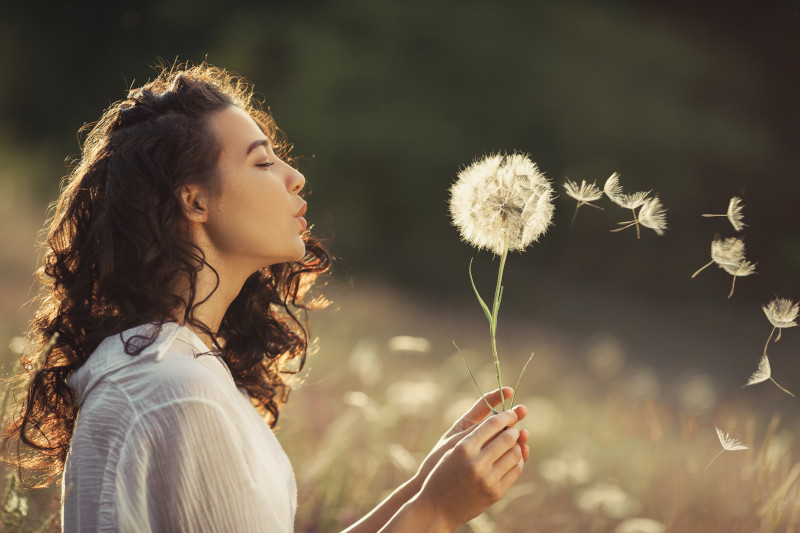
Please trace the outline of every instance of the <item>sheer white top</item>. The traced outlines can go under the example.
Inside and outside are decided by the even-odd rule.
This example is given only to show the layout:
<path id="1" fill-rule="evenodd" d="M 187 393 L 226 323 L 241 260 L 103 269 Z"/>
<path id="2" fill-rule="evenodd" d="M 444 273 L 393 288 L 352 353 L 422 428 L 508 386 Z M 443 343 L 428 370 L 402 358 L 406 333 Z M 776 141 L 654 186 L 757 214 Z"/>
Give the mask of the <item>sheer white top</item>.
<path id="1" fill-rule="evenodd" d="M 209 350 L 189 328 L 166 322 L 156 340 L 138 356 L 126 355 L 120 334 L 106 338 L 83 366 L 72 374 L 67 382 L 75 392 L 80 407 L 64 471 L 62 501 L 62 528 L 68 532 L 106 531 L 135 532 L 158 531 L 205 532 L 292 532 L 296 503 L 296 483 L 289 461 L 271 430 L 251 404 L 246 394 L 237 388 L 224 361 L 212 355 L 201 355 Z M 150 335 L 156 326 L 144 325 L 121 333 L 126 340 L 137 334 Z"/>

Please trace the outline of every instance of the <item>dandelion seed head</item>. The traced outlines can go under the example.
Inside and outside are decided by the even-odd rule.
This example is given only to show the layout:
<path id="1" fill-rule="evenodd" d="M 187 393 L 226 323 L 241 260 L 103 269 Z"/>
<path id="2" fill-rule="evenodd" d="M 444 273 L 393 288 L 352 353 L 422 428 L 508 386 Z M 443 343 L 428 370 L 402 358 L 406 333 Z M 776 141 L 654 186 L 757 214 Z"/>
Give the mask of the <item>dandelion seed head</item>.
<path id="1" fill-rule="evenodd" d="M 720 266 L 727 265 L 737 265 L 744 261 L 745 246 L 743 241 L 735 237 L 731 237 L 726 239 L 716 239 L 711 242 L 711 254 L 712 260 Z"/>
<path id="2" fill-rule="evenodd" d="M 770 322 L 775 328 L 787 328 L 797 326 L 796 319 L 800 310 L 800 305 L 794 302 L 790 299 L 782 298 L 775 298 L 765 306 L 761 307 Z"/>
<path id="3" fill-rule="evenodd" d="M 733 276 L 738 277 L 743 277 L 751 275 L 757 273 L 755 268 L 756 264 L 746 260 L 742 260 L 741 262 L 735 265 L 728 264 L 724 264 L 720 265 L 727 273 Z"/>
<path id="4" fill-rule="evenodd" d="M 456 181 L 450 189 L 450 211 L 453 222 L 459 229 L 462 239 L 480 249 L 485 249 L 501 256 L 507 237 L 509 250 L 520 251 L 543 235 L 551 224 L 554 208 L 552 201 L 553 190 L 550 182 L 527 155 L 515 153 L 511 155 L 493 154 L 475 162 L 460 172 Z"/>
<path id="5" fill-rule="evenodd" d="M 563 185 L 568 195 L 582 204 L 598 200 L 603 197 L 603 192 L 594 182 L 590 184 L 583 180 L 582 180 L 580 185 L 570 180 L 566 180 Z"/>
<path id="6" fill-rule="evenodd" d="M 742 211 L 744 206 L 741 202 L 741 199 L 737 197 L 732 197 L 730 201 L 727 213 L 727 217 L 733 227 L 737 231 L 741 231 L 745 225 L 743 222 L 743 215 Z"/>
<path id="7" fill-rule="evenodd" d="M 745 450 L 749 447 L 729 435 L 725 434 L 722 430 L 715 426 L 716 431 L 721 444 L 724 450 L 728 451 L 732 451 Z"/>
<path id="8" fill-rule="evenodd" d="M 649 197 L 650 192 L 637 192 L 630 194 L 625 194 L 619 181 L 619 174 L 614 172 L 607 180 L 604 186 L 604 191 L 610 200 L 621 207 L 629 209 L 635 209 L 642 206 Z"/>
<path id="9" fill-rule="evenodd" d="M 667 227 L 666 216 L 666 211 L 657 195 L 655 197 L 647 199 L 641 207 L 638 216 L 639 223 L 644 226 L 654 230 L 657 235 L 663 235 Z"/>
<path id="10" fill-rule="evenodd" d="M 765 381 L 771 377 L 771 368 L 766 354 L 763 354 L 759 362 L 757 369 L 750 377 L 747 382 L 745 386 L 747 386 L 759 383 Z"/>

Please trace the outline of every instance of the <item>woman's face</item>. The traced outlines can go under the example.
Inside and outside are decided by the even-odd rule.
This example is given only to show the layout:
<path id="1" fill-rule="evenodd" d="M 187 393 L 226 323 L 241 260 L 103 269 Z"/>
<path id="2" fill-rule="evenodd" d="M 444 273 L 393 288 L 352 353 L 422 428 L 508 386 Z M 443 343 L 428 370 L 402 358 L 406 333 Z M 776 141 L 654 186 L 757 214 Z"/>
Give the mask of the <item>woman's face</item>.
<path id="1" fill-rule="evenodd" d="M 301 236 L 306 227 L 304 216 L 307 203 L 297 195 L 305 184 L 303 175 L 275 155 L 267 138 L 251 117 L 238 107 L 232 106 L 211 116 L 210 125 L 221 147 L 219 162 L 219 188 L 209 203 L 208 217 L 205 226 L 210 243 L 222 260 L 252 271 L 274 264 L 298 260 L 305 254 L 305 246 Z"/>

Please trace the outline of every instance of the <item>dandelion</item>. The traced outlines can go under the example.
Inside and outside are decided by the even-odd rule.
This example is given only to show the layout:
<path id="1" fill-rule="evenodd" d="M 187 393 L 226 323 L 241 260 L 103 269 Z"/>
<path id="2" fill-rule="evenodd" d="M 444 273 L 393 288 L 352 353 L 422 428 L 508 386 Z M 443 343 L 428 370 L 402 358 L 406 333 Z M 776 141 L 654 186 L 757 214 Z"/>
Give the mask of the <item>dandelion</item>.
<path id="1" fill-rule="evenodd" d="M 726 434 L 716 426 L 715 427 L 718 437 L 723 448 L 707 465 L 704 470 L 707 470 L 717 457 L 725 451 L 736 451 L 749 449 L 748 447 L 739 441 Z"/>
<path id="2" fill-rule="evenodd" d="M 732 286 L 728 298 L 731 298 L 734 292 L 735 282 L 737 277 L 745 277 L 756 273 L 755 264 L 743 259 L 741 262 L 735 265 L 723 264 L 721 266 L 727 273 L 733 276 Z"/>
<path id="3" fill-rule="evenodd" d="M 728 209 L 726 214 L 702 214 L 703 217 L 727 217 L 733 227 L 737 231 L 741 231 L 746 226 L 743 222 L 743 216 L 742 211 L 744 206 L 741 202 L 741 199 L 737 197 L 731 197 L 729 204 Z"/>
<path id="4" fill-rule="evenodd" d="M 658 196 L 652 198 L 648 198 L 641 207 L 637 216 L 632 221 L 622 222 L 619 223 L 622 227 L 610 231 L 617 232 L 637 224 L 653 229 L 658 236 L 663 235 L 667 226 L 666 221 L 666 210 L 663 206 Z"/>
<path id="5" fill-rule="evenodd" d="M 594 182 L 589 184 L 583 179 L 580 185 L 567 179 L 563 185 L 567 194 L 578 202 L 571 222 L 573 224 L 580 206 L 585 205 L 603 210 L 602 207 L 590 203 L 603 197 L 603 192 Z"/>
<path id="6" fill-rule="evenodd" d="M 773 328 L 765 344 L 764 351 L 764 355 L 766 356 L 768 345 L 776 329 L 778 329 L 778 335 L 773 342 L 778 342 L 781 337 L 782 329 L 797 326 L 796 319 L 800 310 L 800 305 L 789 299 L 783 298 L 774 298 L 770 303 L 761 307 L 767 318 L 773 326 Z"/>
<path id="7" fill-rule="evenodd" d="M 632 210 L 634 220 L 618 223 L 624 227 L 611 230 L 613 232 L 619 231 L 635 225 L 637 233 L 637 239 L 640 238 L 639 219 L 637 215 L 636 209 L 642 207 L 648 199 L 650 192 L 637 192 L 629 194 L 625 194 L 619 181 L 619 174 L 615 172 L 606 180 L 604 186 L 604 191 L 610 200 L 621 207 Z"/>
<path id="8" fill-rule="evenodd" d="M 743 262 L 745 257 L 745 247 L 744 242 L 737 238 L 732 237 L 725 239 L 714 239 L 711 244 L 711 261 L 700 268 L 691 277 L 693 278 L 706 268 L 716 263 L 721 268 L 725 265 L 735 266 Z"/>
<path id="9" fill-rule="evenodd" d="M 496 287 L 491 311 L 478 292 L 473 280 L 470 263 L 469 275 L 473 290 L 489 322 L 493 356 L 498 386 L 503 388 L 496 346 L 497 318 L 503 290 L 502 279 L 508 251 L 521 251 L 544 234 L 551 224 L 554 210 L 552 202 L 553 190 L 550 182 L 527 155 L 515 153 L 511 155 L 493 154 L 475 162 L 458 174 L 458 178 L 451 188 L 450 211 L 454 225 L 458 227 L 462 238 L 479 249 L 489 250 L 500 257 Z"/>
<path id="10" fill-rule="evenodd" d="M 788 391 L 774 380 L 771 375 L 771 368 L 766 353 L 764 353 L 759 362 L 757 369 L 750 377 L 744 386 L 748 386 L 766 381 L 768 379 L 770 380 L 783 391 L 792 397 L 796 396 Z"/>
<path id="11" fill-rule="evenodd" d="M 451 188 L 450 211 L 454 225 L 458 227 L 463 239 L 479 249 L 486 249 L 502 257 L 508 250 L 521 251 L 544 234 L 551 224 L 554 208 L 552 202 L 553 189 L 548 179 L 539 170 L 536 164 L 523 154 L 491 155 L 474 163 L 459 173 L 457 181 Z"/>

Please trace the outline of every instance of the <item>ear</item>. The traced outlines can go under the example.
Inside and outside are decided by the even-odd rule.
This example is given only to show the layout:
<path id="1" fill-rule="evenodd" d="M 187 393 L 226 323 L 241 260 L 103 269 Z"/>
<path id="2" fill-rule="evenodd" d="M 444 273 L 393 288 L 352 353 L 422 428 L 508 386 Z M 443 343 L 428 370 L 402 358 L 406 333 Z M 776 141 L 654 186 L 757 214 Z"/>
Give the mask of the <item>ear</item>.
<path id="1" fill-rule="evenodd" d="M 209 207 L 209 195 L 205 188 L 195 184 L 181 186 L 177 192 L 185 217 L 191 222 L 202 223 L 207 220 Z"/>

